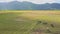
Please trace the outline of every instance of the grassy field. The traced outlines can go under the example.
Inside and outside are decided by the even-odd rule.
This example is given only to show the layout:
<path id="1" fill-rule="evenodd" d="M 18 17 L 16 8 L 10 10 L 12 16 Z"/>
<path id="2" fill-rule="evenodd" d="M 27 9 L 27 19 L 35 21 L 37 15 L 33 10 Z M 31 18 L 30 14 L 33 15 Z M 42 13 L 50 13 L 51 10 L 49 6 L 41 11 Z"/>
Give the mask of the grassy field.
<path id="1" fill-rule="evenodd" d="M 5 11 L 0 11 L 0 34 L 60 34 L 60 10 L 34 10 L 28 11 L 30 10 L 23 11 L 25 10 L 19 11 L 10 11 L 12 10 L 8 11 L 9 10 Z M 51 24 L 52 24 L 52 25 L 51 26 Z"/>

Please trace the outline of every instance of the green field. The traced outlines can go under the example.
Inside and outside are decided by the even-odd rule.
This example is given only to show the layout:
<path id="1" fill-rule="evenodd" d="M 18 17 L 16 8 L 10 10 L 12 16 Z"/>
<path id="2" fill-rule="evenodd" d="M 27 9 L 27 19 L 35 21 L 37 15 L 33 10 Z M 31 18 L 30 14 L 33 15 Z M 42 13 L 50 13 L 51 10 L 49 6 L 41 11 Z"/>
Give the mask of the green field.
<path id="1" fill-rule="evenodd" d="M 25 11 L 23 10 L 19 11 L 15 10 L 17 11 L 9 10 L 11 11 L 5 10 L 7 11 L 0 11 L 0 34 L 60 34 L 60 10 L 29 10 L 31 11 L 27 10 Z M 50 25 L 53 24 L 53 26 Z"/>

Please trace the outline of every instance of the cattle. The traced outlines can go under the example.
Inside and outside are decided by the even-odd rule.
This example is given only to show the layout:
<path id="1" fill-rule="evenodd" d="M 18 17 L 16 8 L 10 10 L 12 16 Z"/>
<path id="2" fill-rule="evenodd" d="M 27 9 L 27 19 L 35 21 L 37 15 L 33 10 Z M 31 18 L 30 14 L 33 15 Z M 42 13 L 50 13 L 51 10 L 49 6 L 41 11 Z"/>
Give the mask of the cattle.
<path id="1" fill-rule="evenodd" d="M 42 21 L 37 21 L 37 25 L 42 23 Z"/>
<path id="2" fill-rule="evenodd" d="M 49 23 L 46 22 L 42 24 L 46 25 Z"/>
<path id="3" fill-rule="evenodd" d="M 50 24 L 51 27 L 54 27 L 54 24 Z"/>

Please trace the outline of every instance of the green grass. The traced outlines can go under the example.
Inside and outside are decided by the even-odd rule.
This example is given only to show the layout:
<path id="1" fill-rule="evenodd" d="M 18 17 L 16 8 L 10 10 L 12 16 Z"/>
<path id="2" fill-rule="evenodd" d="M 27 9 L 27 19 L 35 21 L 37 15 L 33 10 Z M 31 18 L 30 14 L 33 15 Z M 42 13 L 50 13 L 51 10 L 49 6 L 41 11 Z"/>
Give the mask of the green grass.
<path id="1" fill-rule="evenodd" d="M 26 10 L 28 11 L 10 11 L 6 10 L 8 11 L 1 11 L 0 14 L 0 34 L 35 34 L 33 33 L 36 29 L 37 31 L 39 29 L 43 31 L 41 31 L 42 33 L 43 34 L 53 34 L 57 33 L 60 34 L 60 13 L 59 15 L 60 11 L 59 13 L 60 10 L 55 10 L 57 11 L 51 10 L 47 10 L 43 11 L 45 10 L 38 11 L 40 10 L 36 11 L 31 10 L 33 11 Z M 47 26 L 51 31 L 53 33 L 48 33 L 47 30 Z M 50 24 L 54 24 L 55 26 L 53 29 L 50 25 Z M 47 25 L 41 24 L 43 23 L 45 22 L 49 23 Z M 40 24 L 36 24 L 39 22 L 37 21 L 41 21 L 43 22 Z M 35 31 L 35 33 L 36 33 L 36 32 Z"/>

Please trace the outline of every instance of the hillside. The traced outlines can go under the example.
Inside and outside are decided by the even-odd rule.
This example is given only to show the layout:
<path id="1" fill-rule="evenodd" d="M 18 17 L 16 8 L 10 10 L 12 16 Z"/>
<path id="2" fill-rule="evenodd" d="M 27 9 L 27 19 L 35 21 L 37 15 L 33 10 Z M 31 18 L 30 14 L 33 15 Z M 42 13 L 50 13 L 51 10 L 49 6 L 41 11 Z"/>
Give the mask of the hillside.
<path id="1" fill-rule="evenodd" d="M 24 1 L 24 2 L 13 1 L 11 2 L 6 3 L 8 2 L 6 2 L 0 3 L 0 10 L 56 10 L 54 9 L 59 10 L 60 8 L 60 4 L 59 3 L 55 3 L 49 4 L 51 3 L 40 4 L 36 4 L 29 2 Z"/>

